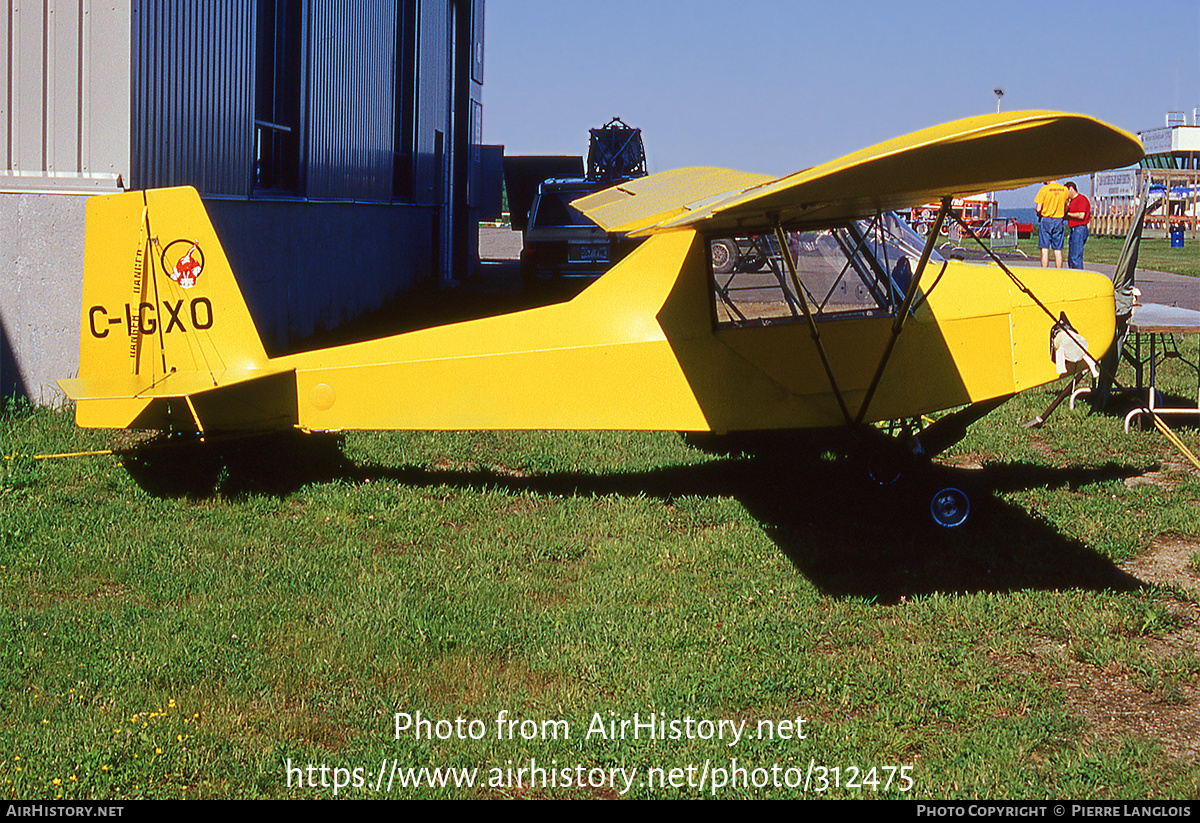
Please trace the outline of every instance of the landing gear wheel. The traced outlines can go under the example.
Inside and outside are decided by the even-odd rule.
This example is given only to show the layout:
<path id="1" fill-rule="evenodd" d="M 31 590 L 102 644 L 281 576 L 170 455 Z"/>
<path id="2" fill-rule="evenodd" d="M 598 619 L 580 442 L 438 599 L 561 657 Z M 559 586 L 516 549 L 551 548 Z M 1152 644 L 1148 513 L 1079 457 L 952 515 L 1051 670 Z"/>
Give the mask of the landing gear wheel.
<path id="1" fill-rule="evenodd" d="M 870 455 L 867 460 L 867 474 L 878 486 L 890 486 L 896 483 L 904 473 L 906 462 L 900 455 L 894 452 L 877 452 Z"/>
<path id="2" fill-rule="evenodd" d="M 946 528 L 957 528 L 965 523 L 970 513 L 970 504 L 968 496 L 962 491 L 956 488 L 945 488 L 936 492 L 933 496 L 930 507 L 931 514 L 935 522 L 940 526 Z"/>

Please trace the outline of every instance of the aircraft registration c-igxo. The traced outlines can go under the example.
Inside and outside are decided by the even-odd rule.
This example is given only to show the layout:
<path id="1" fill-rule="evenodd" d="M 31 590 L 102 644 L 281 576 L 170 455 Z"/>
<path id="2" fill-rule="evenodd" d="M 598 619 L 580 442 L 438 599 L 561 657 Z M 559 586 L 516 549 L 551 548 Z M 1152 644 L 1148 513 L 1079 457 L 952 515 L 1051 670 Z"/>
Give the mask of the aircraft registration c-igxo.
<path id="1" fill-rule="evenodd" d="M 968 422 L 1014 394 L 1062 376 L 1046 346 L 1057 325 L 1086 346 L 1085 359 L 1100 359 L 1112 341 L 1115 323 L 1112 283 L 1103 275 L 1080 270 L 1024 269 L 1019 281 L 998 265 L 941 259 L 934 250 L 937 230 L 921 239 L 893 210 L 1135 163 L 1144 155 L 1136 136 L 1086 116 L 1038 111 L 979 116 L 929 128 L 782 178 L 711 168 L 687 168 L 635 179 L 572 203 L 606 230 L 647 238 L 635 251 L 569 302 L 314 351 L 268 357 L 199 194 L 189 188 L 141 191 L 88 200 L 79 377 L 60 381 L 82 427 L 150 429 L 198 438 L 269 431 L 538 429 L 730 432 L 846 426 L 857 427 L 966 405 Z"/>

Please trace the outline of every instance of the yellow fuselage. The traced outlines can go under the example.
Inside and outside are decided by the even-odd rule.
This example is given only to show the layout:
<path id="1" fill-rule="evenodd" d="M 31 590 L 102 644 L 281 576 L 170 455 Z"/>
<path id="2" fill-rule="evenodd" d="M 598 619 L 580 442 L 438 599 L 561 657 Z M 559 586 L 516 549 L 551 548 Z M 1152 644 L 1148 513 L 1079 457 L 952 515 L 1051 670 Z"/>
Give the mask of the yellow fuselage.
<path id="1" fill-rule="evenodd" d="M 836 426 L 845 422 L 806 322 L 778 322 L 768 326 L 715 327 L 705 237 L 690 229 L 658 233 L 571 302 L 327 349 L 269 359 L 264 353 L 231 271 L 195 191 L 175 189 L 94 199 L 89 204 L 80 376 L 60 383 L 78 403 L 77 420 L 83 426 L 235 431 L 299 427 L 311 430 L 374 429 L 615 429 L 723 431 Z M 1009 394 L 1052 381 L 1058 376 L 1048 348 L 1052 319 L 995 266 L 951 261 L 940 278 L 932 265 L 921 284 L 928 293 L 902 332 L 865 420 L 905 418 Z M 1021 268 L 1018 276 L 1055 316 L 1063 311 L 1097 358 L 1109 347 L 1114 329 L 1113 291 L 1106 277 L 1083 271 Z M 891 333 L 892 317 L 828 319 L 817 324 L 834 376 L 852 414 L 858 410 Z M 164 238 L 184 237 L 204 250 L 205 264 L 193 287 L 184 291 L 147 257 L 130 298 L 130 267 L 147 233 Z"/>
<path id="2" fill-rule="evenodd" d="M 714 329 L 704 243 L 691 231 L 653 236 L 635 254 L 569 303 L 271 361 L 273 366 L 295 370 L 300 426 L 311 429 L 625 429 L 719 431 L 835 426 L 845 422 L 805 322 Z M 953 262 L 903 330 L 867 416 L 868 421 L 901 418 L 1014 393 L 1058 378 L 1049 350 L 1050 317 L 1023 295 L 997 266 Z M 1112 284 L 1102 275 L 1077 271 L 1021 269 L 1020 278 L 1056 314 L 1063 310 L 1097 355 L 1107 349 L 1114 331 Z M 835 376 L 850 409 L 857 411 L 891 332 L 891 317 L 833 319 L 817 324 Z"/>

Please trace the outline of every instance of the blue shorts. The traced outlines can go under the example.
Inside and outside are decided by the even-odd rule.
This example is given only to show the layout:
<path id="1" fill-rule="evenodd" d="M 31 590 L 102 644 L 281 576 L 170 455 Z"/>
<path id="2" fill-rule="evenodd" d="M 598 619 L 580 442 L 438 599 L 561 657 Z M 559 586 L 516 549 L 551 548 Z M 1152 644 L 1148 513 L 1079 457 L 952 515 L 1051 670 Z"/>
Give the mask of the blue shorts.
<path id="1" fill-rule="evenodd" d="M 1039 225 L 1038 244 L 1038 249 L 1045 249 L 1062 250 L 1064 246 L 1065 227 L 1066 223 L 1065 218 L 1058 218 L 1042 217 Z"/>

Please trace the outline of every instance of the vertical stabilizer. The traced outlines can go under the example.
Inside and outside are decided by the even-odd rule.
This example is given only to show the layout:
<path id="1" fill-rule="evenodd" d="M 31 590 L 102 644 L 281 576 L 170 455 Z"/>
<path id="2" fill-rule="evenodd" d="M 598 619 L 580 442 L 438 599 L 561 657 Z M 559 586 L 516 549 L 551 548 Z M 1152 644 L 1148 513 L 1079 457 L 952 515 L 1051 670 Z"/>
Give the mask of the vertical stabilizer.
<path id="1" fill-rule="evenodd" d="M 266 353 L 211 222 L 195 189 L 178 188 L 93 197 L 88 202 L 81 318 L 80 370 L 78 379 L 59 381 L 65 392 L 79 403 L 77 416 L 81 425 L 122 427 L 129 425 L 157 398 L 184 397 L 269 373 Z"/>

